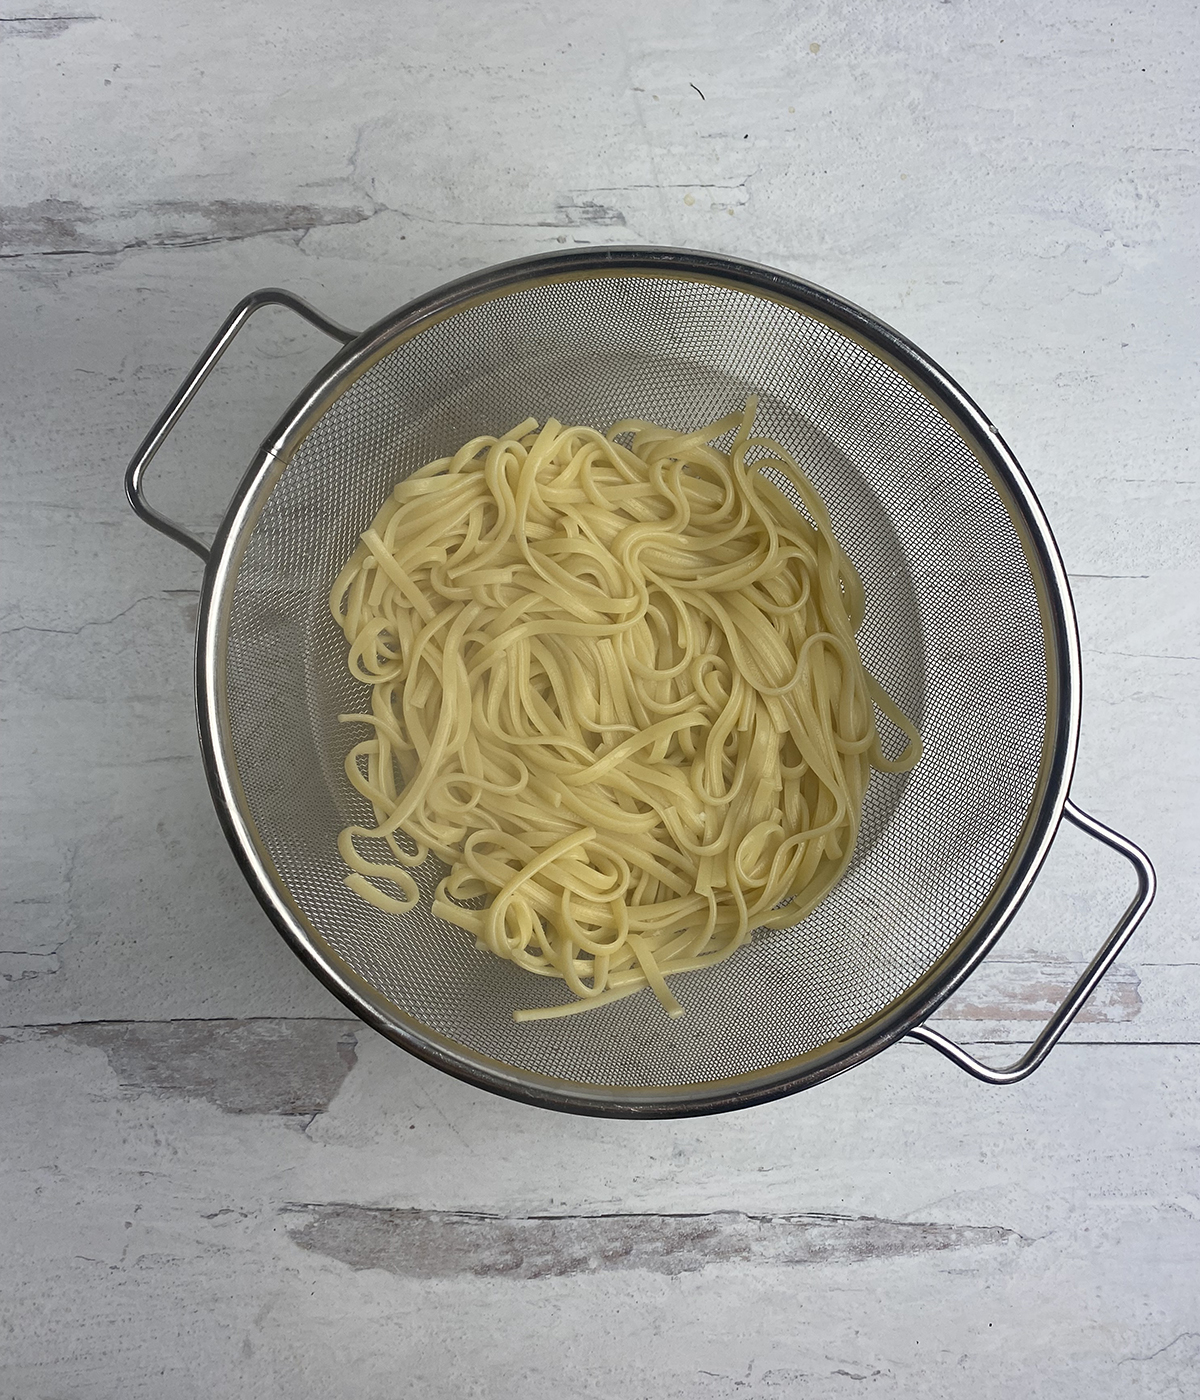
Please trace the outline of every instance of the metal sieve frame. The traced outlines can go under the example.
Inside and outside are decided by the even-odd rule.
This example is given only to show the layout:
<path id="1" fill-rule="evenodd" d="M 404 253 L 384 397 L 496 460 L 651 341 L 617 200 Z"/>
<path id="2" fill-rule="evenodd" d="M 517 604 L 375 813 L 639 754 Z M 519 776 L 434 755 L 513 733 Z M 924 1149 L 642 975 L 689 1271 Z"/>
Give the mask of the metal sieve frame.
<path id="1" fill-rule="evenodd" d="M 333 323 L 298 298 L 275 288 L 253 293 L 236 307 L 132 458 L 125 478 L 128 500 L 145 521 L 205 560 L 196 650 L 197 718 L 204 767 L 218 816 L 239 864 L 260 902 L 294 952 L 355 1015 L 416 1056 L 471 1084 L 538 1106 L 598 1116 L 634 1118 L 683 1116 L 732 1110 L 797 1092 L 858 1064 L 906 1035 L 932 1045 L 977 1078 L 996 1085 L 1023 1079 L 1043 1061 L 1132 934 L 1154 896 L 1154 870 L 1139 848 L 1080 811 L 1068 798 L 1078 742 L 1081 686 L 1078 634 L 1066 573 L 1045 516 L 1022 471 L 995 428 L 955 382 L 911 342 L 881 321 L 832 293 L 790 275 L 721 255 L 673 249 L 625 247 L 584 249 L 517 260 L 447 283 L 357 334 Z M 1049 719 L 1038 786 L 1020 839 L 983 906 L 937 963 L 885 1009 L 820 1049 L 750 1074 L 677 1088 L 611 1088 L 553 1078 L 504 1065 L 429 1030 L 368 985 L 336 954 L 290 896 L 253 824 L 233 758 L 225 677 L 226 637 L 238 565 L 256 519 L 291 456 L 329 406 L 374 363 L 413 335 L 473 304 L 538 282 L 624 274 L 710 282 L 782 302 L 852 338 L 911 382 L 965 442 L 996 484 L 1029 558 L 1046 635 Z M 986 1066 L 922 1022 L 963 982 L 997 942 L 1031 887 L 1064 816 L 1126 857 L 1137 873 L 1137 893 L 1085 972 L 1024 1055 L 1005 1070 Z M 210 549 L 152 509 L 141 489 L 146 468 L 202 383 L 249 317 L 266 305 L 286 306 L 343 345 L 282 416 L 249 465 Z"/>

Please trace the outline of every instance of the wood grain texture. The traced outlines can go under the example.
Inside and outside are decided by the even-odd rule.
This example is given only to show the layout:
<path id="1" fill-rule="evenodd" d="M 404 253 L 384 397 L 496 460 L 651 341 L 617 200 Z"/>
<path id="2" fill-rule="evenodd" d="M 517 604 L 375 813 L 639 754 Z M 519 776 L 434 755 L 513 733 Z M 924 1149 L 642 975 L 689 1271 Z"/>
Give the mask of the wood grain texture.
<path id="1" fill-rule="evenodd" d="M 192 247 L 271 234 L 306 233 L 318 227 L 361 222 L 374 214 L 374 209 L 276 202 L 219 200 L 203 203 L 193 200 L 160 201 L 122 210 L 90 208 L 72 200 L 45 199 L 29 205 L 0 207 L 0 258 L 88 255 L 112 255 L 149 247 Z"/>
<path id="2" fill-rule="evenodd" d="M 781 4 L 781 0 L 462 6 L 443 0 L 218 4 L 107 0 L 98 12 L 37 4 L 1 18 L 0 401 L 5 508 L 0 514 L 0 1125 L 0 1400 L 272 1400 L 276 1397 L 731 1400 L 1011 1400 L 1141 1400 L 1200 1392 L 1199 1036 L 1200 547 L 1195 306 L 1200 181 L 1189 5 Z M 614 242 L 706 247 L 789 269 L 868 307 L 924 347 L 982 404 L 1023 464 L 1057 535 L 1078 611 L 1086 681 L 1074 799 L 1147 847 L 1162 881 L 1152 914 L 1064 1043 L 1031 1081 L 1001 1092 L 970 1081 L 924 1046 L 902 1045 L 800 1098 L 716 1120 L 621 1125 L 548 1115 L 483 1096 L 415 1062 L 353 1021 L 286 950 L 248 892 L 220 834 L 196 752 L 191 686 L 199 564 L 139 525 L 120 497 L 124 462 L 228 309 L 255 286 L 286 285 L 346 324 L 362 326 L 445 280 L 507 257 Z M 1125 864 L 1067 829 L 992 961 L 941 1009 L 937 1026 L 998 1063 L 1010 1059 L 1103 938 L 1131 891 Z M 199 396 L 150 474 L 154 503 L 207 536 L 262 436 L 331 353 L 328 341 L 274 311 L 258 317 Z"/>
<path id="3" fill-rule="evenodd" d="M 864 1375 L 883 1396 L 1105 1395 L 1131 1400 L 1190 1386 L 1198 1325 L 1193 1281 L 1200 1264 L 1200 1208 L 1194 1190 L 1197 1049 L 1066 1046 L 1028 1083 L 1002 1094 L 970 1081 L 921 1047 L 902 1047 L 807 1095 L 744 1114 L 673 1124 L 620 1124 L 550 1115 L 476 1094 L 371 1037 L 326 1112 L 305 1129 L 278 1114 L 228 1113 L 203 1097 L 127 1093 L 105 1052 L 56 1035 L 0 1044 L 0 1114 L 6 1130 L 5 1249 L 0 1255 L 0 1394 L 114 1396 L 281 1396 L 298 1385 L 331 1396 L 516 1396 L 821 1397 L 854 1393 Z M 482 1253 L 458 1237 L 429 1264 L 441 1278 L 406 1273 L 390 1224 L 420 1219 L 553 1217 L 548 1238 L 512 1240 L 523 1227 L 486 1226 Z M 602 1214 L 647 1217 L 645 1235 L 624 1234 L 647 1267 L 591 1269 L 579 1243 L 603 1247 Z M 365 1241 L 330 1233 L 323 1249 L 304 1248 L 292 1235 L 315 1217 L 296 1201 L 370 1220 Z M 686 1262 L 705 1248 L 669 1232 L 683 1214 L 716 1244 L 695 1270 L 667 1273 L 672 1242 Z M 738 1239 L 745 1217 L 762 1217 L 744 1258 L 712 1257 Z M 526 1247 L 526 1262 L 500 1275 L 474 1272 L 502 1246 L 501 1261 Z"/>
<path id="4" fill-rule="evenodd" d="M 206 1100 L 227 1112 L 310 1116 L 325 1110 L 356 1062 L 358 1022 L 326 1019 L 294 1020 L 265 1019 L 252 1021 L 238 1020 L 147 1022 L 81 1022 L 38 1028 L 37 1036 L 61 1036 L 77 1044 L 102 1049 L 123 1090 Z"/>
<path id="5" fill-rule="evenodd" d="M 990 958 L 961 989 L 938 1008 L 938 1019 L 998 1022 L 1045 1022 L 1063 1001 L 1087 966 L 1061 958 Z M 1133 1021 L 1142 1011 L 1139 974 L 1132 966 L 1119 963 L 1112 968 L 1076 1017 L 1076 1025 Z"/>
<path id="6" fill-rule="evenodd" d="M 531 1280 L 615 1271 L 638 1271 L 674 1276 L 727 1265 L 792 1266 L 859 1262 L 887 1257 L 976 1248 L 1009 1248 L 1024 1242 L 1011 1229 L 820 1215 L 762 1217 L 730 1211 L 691 1215 L 639 1214 L 509 1217 L 473 1213 L 382 1209 L 335 1202 L 291 1204 L 284 1211 L 300 1219 L 288 1225 L 290 1236 L 301 1247 L 330 1257 L 356 1269 L 378 1269 L 407 1278 L 438 1279 L 462 1277 Z"/>
<path id="7" fill-rule="evenodd" d="M 0 17 L 0 40 L 35 39 L 51 39 L 63 34 L 74 25 L 95 23 L 101 17 L 89 14 L 61 14 L 49 16 Z"/>

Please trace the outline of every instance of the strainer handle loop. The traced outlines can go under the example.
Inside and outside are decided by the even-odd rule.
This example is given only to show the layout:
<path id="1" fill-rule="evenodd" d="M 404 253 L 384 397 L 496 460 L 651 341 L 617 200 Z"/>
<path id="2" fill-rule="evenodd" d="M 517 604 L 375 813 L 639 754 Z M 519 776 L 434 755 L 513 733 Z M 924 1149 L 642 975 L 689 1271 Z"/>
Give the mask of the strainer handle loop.
<path id="1" fill-rule="evenodd" d="M 130 504 L 139 517 L 152 527 L 207 561 L 210 550 L 181 526 L 153 509 L 146 500 L 142 485 L 145 471 L 207 377 L 250 317 L 264 306 L 276 305 L 288 308 L 329 336 L 345 345 L 359 334 L 329 320 L 303 299 L 283 289 L 267 288 L 250 293 L 233 310 L 198 359 L 131 459 L 125 475 L 125 491 Z"/>
<path id="2" fill-rule="evenodd" d="M 1126 857 L 1137 872 L 1137 891 L 1099 951 L 1024 1055 L 1009 1068 L 999 1069 L 983 1064 L 950 1039 L 923 1025 L 908 1032 L 909 1037 L 931 1045 L 968 1073 L 989 1084 L 1002 1085 L 1014 1083 L 1033 1073 L 1046 1058 L 1123 949 L 1152 902 L 1156 887 L 1155 871 L 1146 854 L 1125 837 L 1109 829 L 1068 800 L 1063 813 L 1073 824 Z"/>

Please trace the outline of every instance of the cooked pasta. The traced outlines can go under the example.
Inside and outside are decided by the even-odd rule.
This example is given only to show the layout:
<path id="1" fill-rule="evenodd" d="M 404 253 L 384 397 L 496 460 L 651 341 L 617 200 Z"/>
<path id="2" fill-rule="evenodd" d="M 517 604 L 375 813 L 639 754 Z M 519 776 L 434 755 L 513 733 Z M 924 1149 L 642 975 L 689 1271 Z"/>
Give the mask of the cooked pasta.
<path id="1" fill-rule="evenodd" d="M 778 442 L 752 435 L 756 401 L 743 411 L 686 434 L 637 419 L 618 422 L 608 432 L 529 419 L 500 437 L 480 436 L 397 484 L 331 589 L 331 607 L 348 640 L 350 672 L 371 687 L 370 712 L 340 717 L 368 731 L 346 756 L 346 776 L 373 807 L 375 825 L 346 827 L 338 842 L 351 890 L 378 909 L 404 914 L 420 899 L 413 871 L 433 853 L 449 868 L 433 899 L 432 912 L 472 935 L 479 946 L 537 975 L 564 980 L 576 1001 L 514 1012 L 518 1021 L 555 1017 L 613 1002 L 648 986 L 672 1017 L 682 1010 L 665 978 L 720 963 L 748 941 L 753 930 L 793 925 L 818 904 L 844 872 L 854 849 L 870 768 L 904 772 L 920 757 L 918 732 L 864 668 L 854 639 L 865 608 L 860 578 L 834 535 L 826 506 L 795 460 Z M 881 750 L 875 707 L 908 738 L 903 755 L 890 761 Z M 786 481 L 804 504 L 800 512 L 780 487 Z"/>

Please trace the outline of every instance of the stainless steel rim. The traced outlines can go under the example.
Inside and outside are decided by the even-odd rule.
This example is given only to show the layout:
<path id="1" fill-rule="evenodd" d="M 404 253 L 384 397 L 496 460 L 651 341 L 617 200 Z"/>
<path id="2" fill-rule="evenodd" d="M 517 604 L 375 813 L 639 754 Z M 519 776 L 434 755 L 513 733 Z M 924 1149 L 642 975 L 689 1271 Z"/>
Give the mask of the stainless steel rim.
<path id="1" fill-rule="evenodd" d="M 388 316 L 347 344 L 306 388 L 272 430 L 243 478 L 213 544 L 204 576 L 197 643 L 198 724 L 205 770 L 218 814 L 237 859 L 263 907 L 296 954 L 356 1015 L 411 1053 L 466 1082 L 538 1106 L 600 1116 L 635 1118 L 686 1116 L 750 1107 L 809 1087 L 874 1055 L 917 1026 L 964 980 L 993 947 L 1036 879 L 1064 813 L 1077 748 L 1081 676 L 1076 622 L 1065 570 L 1044 514 L 1019 466 L 993 426 L 957 384 L 905 337 L 863 310 L 824 289 L 774 270 L 722 256 L 673 249 L 609 248 L 539 256 L 507 263 L 445 285 Z M 678 276 L 730 284 L 795 306 L 857 340 L 917 385 L 967 441 L 1001 488 L 1041 579 L 1054 728 L 1046 740 L 1050 758 L 1021 843 L 977 918 L 940 961 L 893 1004 L 846 1036 L 800 1058 L 746 1076 L 679 1088 L 607 1088 L 548 1078 L 502 1065 L 436 1035 L 382 998 L 342 962 L 290 900 L 247 814 L 230 746 L 225 707 L 225 634 L 241 550 L 271 486 L 323 411 L 372 363 L 404 337 L 472 302 L 531 281 L 622 273 Z"/>

